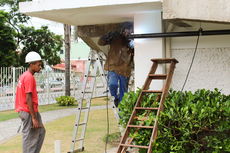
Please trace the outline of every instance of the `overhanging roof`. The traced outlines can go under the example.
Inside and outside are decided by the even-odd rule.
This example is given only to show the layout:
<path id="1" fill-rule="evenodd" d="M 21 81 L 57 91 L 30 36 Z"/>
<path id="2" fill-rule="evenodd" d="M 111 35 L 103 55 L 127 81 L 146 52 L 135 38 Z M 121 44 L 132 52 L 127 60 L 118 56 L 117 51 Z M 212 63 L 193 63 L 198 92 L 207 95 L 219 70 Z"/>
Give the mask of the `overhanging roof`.
<path id="1" fill-rule="evenodd" d="M 154 11 L 162 11 L 162 0 L 103 0 L 85 0 L 81 1 L 71 0 L 42 0 L 44 1 L 39 1 L 25 2 L 19 3 L 20 13 L 22 13 L 31 16 L 49 20 L 62 23 L 73 25 L 89 25 L 111 23 L 117 23 L 127 21 L 133 21 L 134 14 L 142 13 L 146 13 Z"/>

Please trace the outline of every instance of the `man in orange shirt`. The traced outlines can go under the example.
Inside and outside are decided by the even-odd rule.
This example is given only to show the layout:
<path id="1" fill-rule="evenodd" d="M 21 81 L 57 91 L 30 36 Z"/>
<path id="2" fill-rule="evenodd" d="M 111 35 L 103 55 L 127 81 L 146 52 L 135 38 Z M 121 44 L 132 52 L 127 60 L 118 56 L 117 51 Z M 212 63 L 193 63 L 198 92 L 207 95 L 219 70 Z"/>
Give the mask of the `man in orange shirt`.
<path id="1" fill-rule="evenodd" d="M 35 73 L 40 71 L 41 69 L 42 60 L 39 54 L 33 51 L 32 51 L 27 54 L 27 55 L 24 62 L 29 63 L 29 69 L 21 75 L 18 82 L 16 95 L 15 104 L 15 108 L 16 112 L 18 112 L 23 124 L 22 133 L 22 145 L 23 153 L 39 153 L 41 149 L 45 136 L 45 129 L 42 122 L 40 114 L 38 111 L 38 99 L 36 87 L 36 82 L 34 77 L 33 76 Z"/>

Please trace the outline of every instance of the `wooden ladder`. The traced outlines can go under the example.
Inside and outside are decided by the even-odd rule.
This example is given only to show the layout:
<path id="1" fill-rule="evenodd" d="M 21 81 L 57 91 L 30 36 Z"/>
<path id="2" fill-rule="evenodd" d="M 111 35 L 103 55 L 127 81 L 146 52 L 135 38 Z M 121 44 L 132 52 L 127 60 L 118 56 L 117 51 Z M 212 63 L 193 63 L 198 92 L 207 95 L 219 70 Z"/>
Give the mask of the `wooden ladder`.
<path id="1" fill-rule="evenodd" d="M 151 153 L 152 151 L 153 142 L 156 140 L 157 134 L 158 121 L 156 117 L 155 120 L 154 126 L 143 126 L 143 120 L 147 118 L 148 114 L 152 111 L 157 111 L 157 116 L 159 116 L 161 110 L 162 112 L 164 108 L 164 102 L 167 96 L 170 86 L 172 78 L 176 63 L 178 63 L 177 59 L 171 58 L 164 58 L 162 59 L 152 59 L 150 60 L 154 63 L 153 64 L 148 75 L 141 92 L 135 106 L 129 121 L 126 128 L 119 145 L 118 148 L 117 153 L 125 153 L 128 147 L 141 148 L 143 148 L 148 149 L 147 153 Z M 125 143 L 129 135 L 131 128 L 137 128 L 136 132 L 137 131 L 141 128 L 143 128 L 152 129 L 152 133 L 150 141 L 149 146 L 147 146 L 131 145 L 132 142 L 134 138 L 133 136 L 126 145 Z M 141 107 L 141 101 L 143 101 L 143 95 L 147 94 L 148 93 L 158 93 L 158 95 L 155 101 L 161 96 L 160 102 L 158 108 L 149 107 L 147 108 Z M 166 79 L 165 84 L 162 89 L 163 90 L 148 90 L 151 83 L 152 79 Z M 168 74 L 155 74 L 158 64 L 164 64 L 166 63 L 170 63 Z M 132 124 L 134 120 L 134 119 L 138 118 L 137 113 L 138 110 L 148 110 L 148 111 L 145 116 L 145 117 L 142 118 L 142 122 L 138 125 L 134 125 Z"/>

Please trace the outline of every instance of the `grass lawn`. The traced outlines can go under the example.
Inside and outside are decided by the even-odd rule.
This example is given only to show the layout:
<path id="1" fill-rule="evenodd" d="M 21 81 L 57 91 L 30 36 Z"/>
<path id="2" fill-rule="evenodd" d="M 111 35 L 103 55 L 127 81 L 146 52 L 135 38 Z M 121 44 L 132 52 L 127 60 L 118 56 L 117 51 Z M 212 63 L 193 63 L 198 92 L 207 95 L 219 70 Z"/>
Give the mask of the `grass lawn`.
<path id="1" fill-rule="evenodd" d="M 38 106 L 39 113 L 40 112 L 50 111 L 54 110 L 70 108 L 74 108 L 78 106 L 77 101 L 76 101 L 73 106 L 60 106 L 56 104 L 44 105 Z M 18 115 L 19 114 L 14 111 L 16 110 L 8 110 L 6 111 L 0 111 L 0 121 L 3 121 L 19 117 Z M 91 106 L 93 106 L 106 105 L 106 101 L 107 101 L 105 97 L 101 97 L 99 98 L 93 98 L 91 101 Z M 84 99 L 83 102 L 83 106 L 86 105 L 86 101 Z"/>
<path id="2" fill-rule="evenodd" d="M 66 153 L 70 149 L 75 119 L 76 115 L 72 115 L 52 122 L 47 124 L 45 124 L 46 131 L 46 135 L 41 152 L 42 153 L 50 153 L 54 152 L 54 141 L 57 140 L 61 140 L 61 145 L 62 153 Z M 106 112 L 106 108 L 102 110 L 98 110 L 92 111 L 90 112 L 87 127 L 84 143 L 84 149 L 85 147 L 84 153 L 104 153 L 105 143 L 103 140 L 107 132 Z M 22 136 L 20 135 L 0 145 L 0 152 L 3 153 L 21 153 L 22 151 L 21 144 L 21 140 Z M 112 110 L 113 109 L 109 109 L 109 116 L 110 130 L 109 128 L 110 133 L 115 133 L 119 132 L 119 128 L 118 128 L 114 114 Z M 107 150 L 113 147 L 109 145 L 108 144 Z M 81 117 L 82 122 L 83 121 L 84 113 Z M 78 148 L 78 144 L 77 144 L 75 148 Z M 80 131 L 78 135 L 79 137 L 81 131 Z M 81 128 L 78 129 L 81 130 Z"/>

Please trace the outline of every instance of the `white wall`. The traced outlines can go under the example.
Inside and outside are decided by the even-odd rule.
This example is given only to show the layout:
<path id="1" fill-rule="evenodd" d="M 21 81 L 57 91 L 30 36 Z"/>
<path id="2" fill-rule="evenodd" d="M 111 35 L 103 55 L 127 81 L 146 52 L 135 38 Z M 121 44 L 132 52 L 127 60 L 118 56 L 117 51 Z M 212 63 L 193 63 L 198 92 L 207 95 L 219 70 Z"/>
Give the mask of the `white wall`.
<path id="1" fill-rule="evenodd" d="M 229 69 L 230 65 L 230 35 L 223 35 L 221 36 L 201 36 L 200 39 L 196 56 L 187 82 L 184 90 L 190 90 L 194 92 L 198 89 L 204 89 L 214 90 L 214 88 L 222 89 L 222 92 L 226 94 L 230 94 L 230 87 L 229 89 L 230 82 L 230 78 L 229 80 L 230 73 Z M 176 66 L 171 86 L 175 90 L 181 90 L 183 84 L 190 65 L 195 48 L 197 37 L 179 37 L 177 38 L 171 38 L 172 42 L 171 47 L 172 57 L 177 59 L 180 62 Z M 213 30 L 230 29 L 229 25 L 214 24 L 208 23 L 202 23 L 201 25 L 204 30 Z M 200 23 L 192 23 L 193 27 L 191 28 L 182 28 L 175 26 L 173 32 L 184 31 L 195 31 L 199 29 Z"/>
<path id="2" fill-rule="evenodd" d="M 148 38 L 146 39 L 135 39 L 135 69 L 135 88 L 143 86 L 149 72 L 152 65 L 151 59 L 156 58 L 163 58 L 164 56 L 164 39 L 160 38 Z M 134 30 L 135 34 L 154 33 L 161 33 L 163 29 L 162 28 L 162 21 L 161 12 L 156 12 L 152 13 L 138 14 L 134 15 Z M 150 89 L 155 90 L 159 90 L 163 87 L 163 82 L 161 81 L 156 81 L 154 80 L 150 86 Z M 162 74 L 163 72 L 163 66 L 159 65 L 156 73 Z"/>

